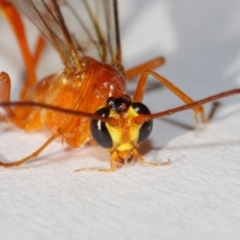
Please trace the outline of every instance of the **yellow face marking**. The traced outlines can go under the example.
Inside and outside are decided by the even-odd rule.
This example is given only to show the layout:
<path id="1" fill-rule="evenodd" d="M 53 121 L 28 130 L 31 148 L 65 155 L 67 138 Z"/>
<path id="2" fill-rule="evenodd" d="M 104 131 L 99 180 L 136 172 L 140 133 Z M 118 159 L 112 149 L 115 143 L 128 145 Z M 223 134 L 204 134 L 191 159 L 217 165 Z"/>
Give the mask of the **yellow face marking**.
<path id="1" fill-rule="evenodd" d="M 141 126 L 134 123 L 133 119 L 137 117 L 139 114 L 135 112 L 131 105 L 127 112 L 121 113 L 120 114 L 115 112 L 116 111 L 111 110 L 110 113 L 109 117 L 112 117 L 118 119 L 121 125 L 117 128 L 112 127 L 107 123 L 106 122 L 106 126 L 111 136 L 113 143 L 112 149 L 117 149 L 120 151 L 131 150 L 137 143 L 139 135 L 139 131 Z"/>
<path id="2" fill-rule="evenodd" d="M 128 150 L 128 151 L 133 149 L 133 147 L 132 143 L 125 143 L 121 144 L 119 147 L 115 148 L 120 151 L 124 151 Z"/>

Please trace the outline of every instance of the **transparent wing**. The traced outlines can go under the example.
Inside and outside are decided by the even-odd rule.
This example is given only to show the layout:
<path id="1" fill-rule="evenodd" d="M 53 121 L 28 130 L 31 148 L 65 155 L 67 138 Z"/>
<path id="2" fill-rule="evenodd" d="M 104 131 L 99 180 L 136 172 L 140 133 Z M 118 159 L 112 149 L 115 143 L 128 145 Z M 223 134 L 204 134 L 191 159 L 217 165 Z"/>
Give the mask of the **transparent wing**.
<path id="1" fill-rule="evenodd" d="M 12 0 L 15 6 L 21 10 L 24 14 L 28 16 L 47 38 L 49 38 L 60 54 L 63 60 L 64 64 L 73 65 L 72 46 L 76 49 L 80 58 L 84 56 L 89 56 L 101 61 L 117 67 L 120 69 L 122 68 L 121 55 L 117 7 L 117 0 Z M 61 24 L 61 19 L 63 19 L 67 29 Z M 66 31 L 69 33 L 69 39 L 66 35 Z M 59 13 L 56 9 L 56 5 L 60 11 Z"/>

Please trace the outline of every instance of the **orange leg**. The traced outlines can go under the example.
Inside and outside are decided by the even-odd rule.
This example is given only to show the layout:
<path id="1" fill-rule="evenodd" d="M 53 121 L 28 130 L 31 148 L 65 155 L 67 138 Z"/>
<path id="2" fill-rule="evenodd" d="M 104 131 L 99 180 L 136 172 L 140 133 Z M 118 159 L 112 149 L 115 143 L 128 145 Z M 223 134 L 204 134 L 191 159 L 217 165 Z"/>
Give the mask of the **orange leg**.
<path id="1" fill-rule="evenodd" d="M 33 57 L 32 62 L 34 66 L 34 75 L 35 73 L 36 67 L 39 60 L 42 52 L 46 44 L 46 43 L 43 37 L 41 36 L 39 36 L 35 49 L 35 52 Z M 35 83 L 36 77 L 34 81 L 33 81 L 30 76 L 28 68 L 27 67 L 27 72 L 28 74 L 21 91 L 20 97 L 21 99 L 25 99 L 27 95 L 28 91 L 28 89 L 36 83 L 36 81 Z"/>
<path id="2" fill-rule="evenodd" d="M 4 106 L 6 107 L 3 107 L 6 113 L 6 115 L 5 116 L 1 116 L 1 120 L 7 121 L 11 121 L 12 122 L 17 126 L 21 128 L 26 130 L 26 126 L 29 120 L 31 119 L 30 116 L 33 111 L 37 111 L 32 108 L 25 108 L 21 109 L 21 113 L 20 115 L 18 110 L 17 112 L 15 107 L 15 109 L 13 109 L 9 106 Z M 0 75 L 0 103 L 5 102 L 10 102 L 10 101 L 11 81 L 9 76 L 7 73 L 3 72 L 1 72 Z"/>
<path id="3" fill-rule="evenodd" d="M 57 131 L 56 133 L 52 135 L 53 136 L 47 140 L 39 149 L 28 156 L 18 161 L 13 162 L 9 163 L 5 163 L 0 161 L 0 166 L 8 167 L 17 166 L 18 166 L 32 159 L 33 158 L 38 156 L 54 139 L 60 135 L 61 134 Z M 11 82 L 9 76 L 5 72 L 1 72 L 3 73 L 0 73 L 0 103 L 3 102 L 9 102 L 10 98 L 10 94 Z M 5 119 L 9 119 L 13 122 L 18 123 L 22 121 L 24 119 L 17 119 L 11 107 L 4 107 L 4 109 L 6 112 L 6 116 L 1 116 L 2 119 L 7 120 Z"/>
<path id="4" fill-rule="evenodd" d="M 65 130 L 69 127 L 69 124 L 71 124 L 71 120 L 72 116 L 70 116 L 65 119 L 65 121 L 62 125 L 42 146 L 31 154 L 24 158 L 20 160 L 9 163 L 5 163 L 1 161 L 0 162 L 0 166 L 9 167 L 18 166 L 38 156 L 53 140 L 59 136 L 64 134 Z M 18 126 L 24 129 L 30 119 L 28 118 L 30 114 L 32 113 L 25 109 L 20 110 L 23 114 L 21 116 L 15 115 L 15 113 L 10 106 L 7 106 L 3 107 L 6 112 L 6 116 L 0 116 L 1 118 L 5 120 L 9 119 L 10 120 Z M 0 103 L 3 102 L 10 102 L 10 96 L 11 82 L 9 77 L 7 73 L 3 72 L 1 73 L 0 74 Z"/>
<path id="5" fill-rule="evenodd" d="M 5 0 L 0 0 L 0 9 L 3 14 L 6 18 L 11 26 L 15 34 L 19 44 L 25 64 L 27 72 L 27 79 L 26 79 L 21 92 L 21 99 L 25 98 L 25 97 L 30 86 L 33 86 L 36 82 L 35 68 L 38 61 L 41 53 L 45 44 L 45 42 L 41 36 L 39 38 L 34 56 L 33 57 L 28 46 L 23 23 L 20 15 L 16 8 L 9 2 Z"/>
<path id="6" fill-rule="evenodd" d="M 154 166 L 158 166 L 170 164 L 170 160 L 168 158 L 167 162 L 159 163 L 154 162 L 150 161 L 145 161 L 145 160 L 137 151 L 137 159 L 140 163 L 145 164 L 151 165 Z"/>
<path id="7" fill-rule="evenodd" d="M 9 76 L 5 72 L 1 72 L 0 75 L 0 102 L 9 102 L 10 100 L 10 96 L 11 82 Z M 9 107 L 4 107 L 5 112 L 6 110 L 7 118 L 11 118 L 10 119 L 14 117 L 14 114 L 11 108 L 11 107 L 7 106 Z M 7 120 L 5 116 L 1 116 L 1 119 Z"/>
<path id="8" fill-rule="evenodd" d="M 167 80 L 167 79 L 153 71 L 149 70 L 144 70 L 141 75 L 137 87 L 136 91 L 133 98 L 133 101 L 136 101 L 140 102 L 142 101 L 147 80 L 149 75 L 151 75 L 154 77 L 171 91 L 176 95 L 184 102 L 187 104 L 193 103 L 195 101 L 188 96 L 173 84 Z M 204 124 L 206 121 L 206 120 L 204 112 L 204 108 L 201 106 L 196 106 L 198 107 L 194 107 L 193 109 L 195 113 L 195 118 L 196 122 L 198 122 L 197 115 L 199 112 L 201 115 L 201 120 Z"/>
<path id="9" fill-rule="evenodd" d="M 111 157 L 110 162 L 110 167 L 109 169 L 95 168 L 90 167 L 78 169 L 75 170 L 75 172 L 87 171 L 91 171 L 106 172 L 111 172 L 115 171 L 118 166 L 119 165 L 115 163 Z"/>
<path id="10" fill-rule="evenodd" d="M 51 136 L 41 147 L 28 156 L 18 161 L 13 162 L 9 163 L 5 163 L 0 161 L 0 166 L 7 167 L 19 166 L 20 165 L 38 156 L 52 141 L 60 135 L 57 131 L 56 133 Z"/>
<path id="11" fill-rule="evenodd" d="M 51 142 L 58 137 L 64 134 L 65 131 L 69 125 L 71 121 L 68 120 L 72 117 L 70 116 L 71 117 L 67 117 L 65 121 L 62 125 L 62 126 L 58 128 L 58 129 L 43 145 L 31 154 L 24 158 L 20 160 L 8 163 L 7 163 L 0 161 L 0 166 L 6 167 L 10 167 L 19 166 L 34 158 L 36 158 Z"/>
<path id="12" fill-rule="evenodd" d="M 153 59 L 142 64 L 132 68 L 126 71 L 125 70 L 125 75 L 127 79 L 127 80 L 131 80 L 140 75 L 144 70 L 149 69 L 153 69 L 159 67 L 165 63 L 165 59 L 162 57 L 158 57 L 154 59 Z"/>
<path id="13" fill-rule="evenodd" d="M 29 80 L 30 78 L 32 84 L 36 83 L 36 78 L 34 70 L 34 65 L 33 58 L 30 51 L 28 47 L 27 41 L 24 28 L 21 17 L 19 13 L 15 7 L 9 2 L 2 0 L 0 2 L 0 6 L 2 10 L 4 15 L 10 24 L 15 34 L 19 44 L 24 60 L 27 69 Z"/>
<path id="14" fill-rule="evenodd" d="M 119 157 L 116 154 L 114 157 L 114 151 L 110 159 L 110 167 L 109 169 L 95 168 L 90 167 L 78 169 L 75 170 L 75 172 L 86 171 L 90 171 L 107 172 L 112 172 L 116 170 L 119 166 L 119 162 L 118 164 L 116 160 Z M 154 162 L 146 161 L 144 159 L 138 152 L 135 148 L 133 151 L 133 154 L 137 160 L 143 164 L 149 164 L 147 165 L 157 166 L 166 165 L 170 163 L 170 160 L 169 160 L 166 162 L 162 163 L 158 163 Z M 114 158 L 116 157 L 116 159 Z"/>

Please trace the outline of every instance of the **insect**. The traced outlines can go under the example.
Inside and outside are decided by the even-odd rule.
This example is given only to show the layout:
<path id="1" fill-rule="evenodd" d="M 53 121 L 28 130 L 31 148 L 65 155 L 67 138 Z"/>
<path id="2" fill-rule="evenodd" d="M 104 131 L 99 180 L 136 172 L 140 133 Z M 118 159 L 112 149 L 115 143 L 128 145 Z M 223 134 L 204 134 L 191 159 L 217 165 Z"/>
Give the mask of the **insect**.
<path id="1" fill-rule="evenodd" d="M 153 162 L 146 162 L 138 151 L 139 145 L 149 137 L 153 126 L 153 119 L 189 109 L 193 109 L 196 121 L 199 113 L 202 123 L 207 122 L 202 104 L 232 95 L 240 93 L 240 89 L 236 89 L 217 94 L 201 100 L 195 101 L 162 76 L 152 70 L 164 63 L 164 58 L 159 57 L 129 70 L 123 68 L 122 61 L 117 6 L 117 0 L 94 1 L 52 0 L 28 0 L 24 1 L 18 0 L 12 1 L 0 0 L 0 8 L 10 23 L 17 37 L 23 54 L 27 72 L 27 78 L 22 88 L 19 102 L 11 102 L 9 98 L 10 94 L 10 78 L 6 72 L 0 73 L 0 106 L 4 108 L 6 115 L 0 117 L 4 120 L 11 121 L 17 126 L 27 131 L 31 131 L 46 128 L 52 132 L 52 136 L 38 149 L 30 155 L 20 160 L 13 162 L 0 162 L 0 166 L 7 167 L 18 166 L 38 156 L 55 138 L 60 137 L 72 147 L 79 147 L 92 140 L 110 152 L 110 169 L 87 168 L 86 170 L 113 171 L 123 164 L 137 160 L 145 164 L 160 165 Z M 35 68 L 45 43 L 40 35 L 34 54 L 29 51 L 20 15 L 16 9 L 20 9 L 39 27 L 41 31 L 51 42 L 58 52 L 64 66 L 63 70 L 56 74 L 48 76 L 39 82 L 36 81 Z M 149 74 L 164 85 L 182 100 L 186 105 L 153 114 L 142 102 L 145 88 Z M 132 100 L 126 93 L 126 81 L 140 74 L 136 90 Z M 67 18 L 62 17 L 64 10 L 68 12 L 68 18 L 74 19 L 79 28 L 80 36 L 67 27 Z M 98 15 L 95 15 L 94 7 L 98 3 Z M 77 9 L 85 10 L 81 15 L 77 15 Z"/>

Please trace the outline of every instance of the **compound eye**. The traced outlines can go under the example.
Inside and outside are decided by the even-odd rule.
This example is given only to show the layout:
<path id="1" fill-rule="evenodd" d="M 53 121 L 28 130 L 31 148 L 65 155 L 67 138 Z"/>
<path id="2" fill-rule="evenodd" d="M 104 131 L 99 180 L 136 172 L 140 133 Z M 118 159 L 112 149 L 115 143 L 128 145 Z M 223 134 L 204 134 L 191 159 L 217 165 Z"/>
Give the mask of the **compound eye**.
<path id="1" fill-rule="evenodd" d="M 138 143 L 144 142 L 147 139 L 151 133 L 153 126 L 153 121 L 151 120 L 149 121 L 144 123 L 141 127 L 139 132 Z M 136 103 L 132 103 L 132 107 L 136 113 L 137 112 L 139 114 L 151 114 L 151 113 L 147 106 L 142 103 L 138 102 L 134 102 Z"/>
<path id="2" fill-rule="evenodd" d="M 104 148 L 111 148 L 113 144 L 113 142 L 106 126 L 106 123 L 99 120 L 97 120 L 93 119 L 92 121 L 91 119 L 90 127 L 93 139 L 101 146 Z M 110 109 L 106 108 L 100 108 L 94 113 L 96 114 L 103 117 L 108 117 L 110 113 Z"/>

